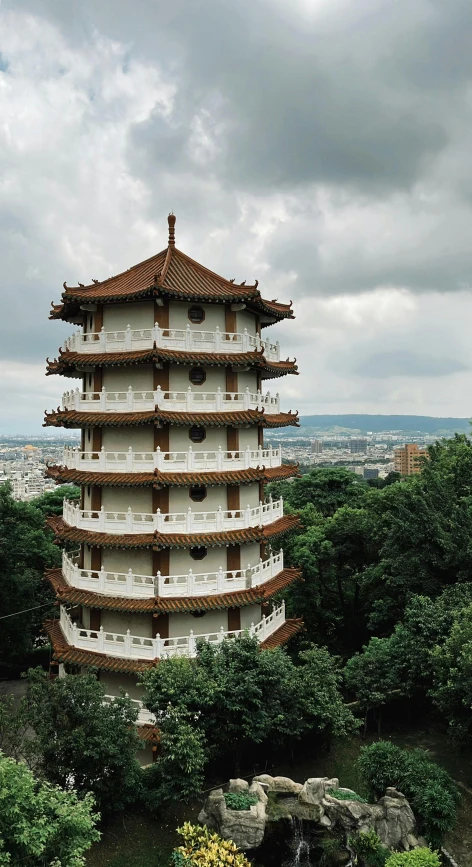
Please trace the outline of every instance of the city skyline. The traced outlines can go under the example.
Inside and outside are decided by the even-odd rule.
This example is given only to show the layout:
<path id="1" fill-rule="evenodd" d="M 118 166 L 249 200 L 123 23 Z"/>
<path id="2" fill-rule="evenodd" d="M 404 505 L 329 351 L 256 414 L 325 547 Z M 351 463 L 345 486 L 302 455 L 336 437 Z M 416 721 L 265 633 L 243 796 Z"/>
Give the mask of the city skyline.
<path id="1" fill-rule="evenodd" d="M 314 413 L 374 412 L 468 417 L 472 372 L 472 349 L 469 341 L 472 209 L 468 160 L 470 131 L 466 122 L 472 63 L 466 37 L 472 21 L 472 6 L 461 0 L 447 7 L 440 3 L 297 0 L 288 6 L 280 0 L 203 1 L 198 5 L 178 2 L 132 5 L 117 0 L 66 5 L 56 0 L 4 0 L 0 9 L 0 94 L 3 121 L 0 132 L 3 173 L 0 249 L 3 267 L 2 298 L 6 311 L 1 332 L 1 426 L 4 434 L 40 432 L 44 410 L 61 402 L 59 382 L 45 376 L 45 356 L 71 333 L 71 327 L 49 325 L 43 312 L 59 297 L 64 279 L 71 285 L 116 274 L 161 250 L 162 214 L 173 210 L 178 218 L 180 248 L 238 283 L 257 279 L 265 296 L 295 303 L 296 325 L 273 329 L 289 357 L 296 355 L 301 375 L 280 388 L 283 409 L 296 404 L 302 416 Z"/>

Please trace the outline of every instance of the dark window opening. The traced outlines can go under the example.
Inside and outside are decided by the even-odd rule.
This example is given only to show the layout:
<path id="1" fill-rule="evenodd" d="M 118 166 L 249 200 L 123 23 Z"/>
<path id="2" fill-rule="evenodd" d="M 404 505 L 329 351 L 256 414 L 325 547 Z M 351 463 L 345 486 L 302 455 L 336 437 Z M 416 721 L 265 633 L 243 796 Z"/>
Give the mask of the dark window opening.
<path id="1" fill-rule="evenodd" d="M 189 431 L 189 437 L 193 443 L 199 443 L 203 442 L 206 437 L 206 432 L 204 428 L 196 426 L 192 426 Z"/>
<path id="2" fill-rule="evenodd" d="M 206 557 L 207 553 L 207 547 L 194 547 L 190 549 L 190 556 L 195 560 L 202 560 Z"/>
<path id="3" fill-rule="evenodd" d="M 194 485 L 190 487 L 189 494 L 190 498 L 195 502 L 201 502 L 205 499 L 207 495 L 207 491 L 205 486 L 199 485 Z"/>
<path id="4" fill-rule="evenodd" d="M 191 383 L 197 385 L 201 385 L 205 382 L 206 378 L 206 373 L 204 369 L 200 367 L 195 367 L 190 370 L 189 375 L 189 379 Z"/>
<path id="5" fill-rule="evenodd" d="M 205 320 L 205 313 L 202 307 L 196 305 L 192 305 L 188 310 L 188 318 L 192 323 L 199 324 Z"/>
<path id="6" fill-rule="evenodd" d="M 191 612 L 192 616 L 195 618 L 199 618 L 204 616 L 207 612 L 205 611 L 198 611 L 194 612 Z"/>

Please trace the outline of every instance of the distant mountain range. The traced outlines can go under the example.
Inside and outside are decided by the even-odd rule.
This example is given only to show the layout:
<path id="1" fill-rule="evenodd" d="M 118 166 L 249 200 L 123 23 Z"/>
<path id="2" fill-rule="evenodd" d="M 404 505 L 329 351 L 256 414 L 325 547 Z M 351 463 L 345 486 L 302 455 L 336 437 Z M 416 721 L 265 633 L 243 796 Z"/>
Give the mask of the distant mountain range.
<path id="1" fill-rule="evenodd" d="M 471 433 L 470 418 L 435 417 L 410 415 L 379 415 L 357 414 L 340 414 L 338 415 L 313 415 L 300 417 L 301 426 L 305 429 L 310 428 L 312 432 L 353 431 L 360 433 L 390 431 L 402 431 L 406 433 L 418 432 L 440 436 L 456 432 Z"/>

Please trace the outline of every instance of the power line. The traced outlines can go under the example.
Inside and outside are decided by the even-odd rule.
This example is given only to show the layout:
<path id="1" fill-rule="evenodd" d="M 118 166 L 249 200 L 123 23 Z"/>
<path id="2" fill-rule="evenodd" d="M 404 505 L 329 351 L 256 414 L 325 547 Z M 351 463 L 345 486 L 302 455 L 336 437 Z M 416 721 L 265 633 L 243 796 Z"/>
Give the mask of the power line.
<path id="1" fill-rule="evenodd" d="M 6 615 L 0 616 L 0 620 L 1 620 L 16 616 L 36 610 L 42 607 L 49 606 L 55 603 L 47 602 L 36 606 Z"/>

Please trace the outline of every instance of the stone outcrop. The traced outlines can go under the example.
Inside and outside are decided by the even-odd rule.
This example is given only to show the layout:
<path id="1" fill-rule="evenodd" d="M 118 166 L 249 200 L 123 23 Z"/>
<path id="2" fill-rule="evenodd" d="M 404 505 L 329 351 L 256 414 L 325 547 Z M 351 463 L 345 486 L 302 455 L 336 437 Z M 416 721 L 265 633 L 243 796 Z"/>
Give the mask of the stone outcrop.
<path id="1" fill-rule="evenodd" d="M 273 777 L 265 774 L 254 777 L 250 787 L 246 780 L 236 779 L 229 782 L 229 791 L 241 793 L 247 792 L 256 796 L 259 801 L 248 810 L 240 811 L 227 809 L 223 789 L 212 790 L 199 816 L 199 821 L 216 830 L 224 838 L 232 839 L 241 851 L 257 848 L 263 841 L 267 823 L 283 818 L 295 817 L 317 823 L 326 830 L 340 830 L 347 835 L 361 831 L 374 830 L 384 845 L 391 849 L 406 850 L 418 846 L 422 841 L 417 839 L 415 818 L 410 806 L 404 795 L 393 788 L 388 788 L 385 795 L 375 804 L 369 804 L 358 801 L 352 789 L 339 789 L 339 780 L 335 778 L 310 778 L 303 785 L 285 777 Z M 329 793 L 335 789 L 345 794 L 343 799 L 335 798 Z"/>

